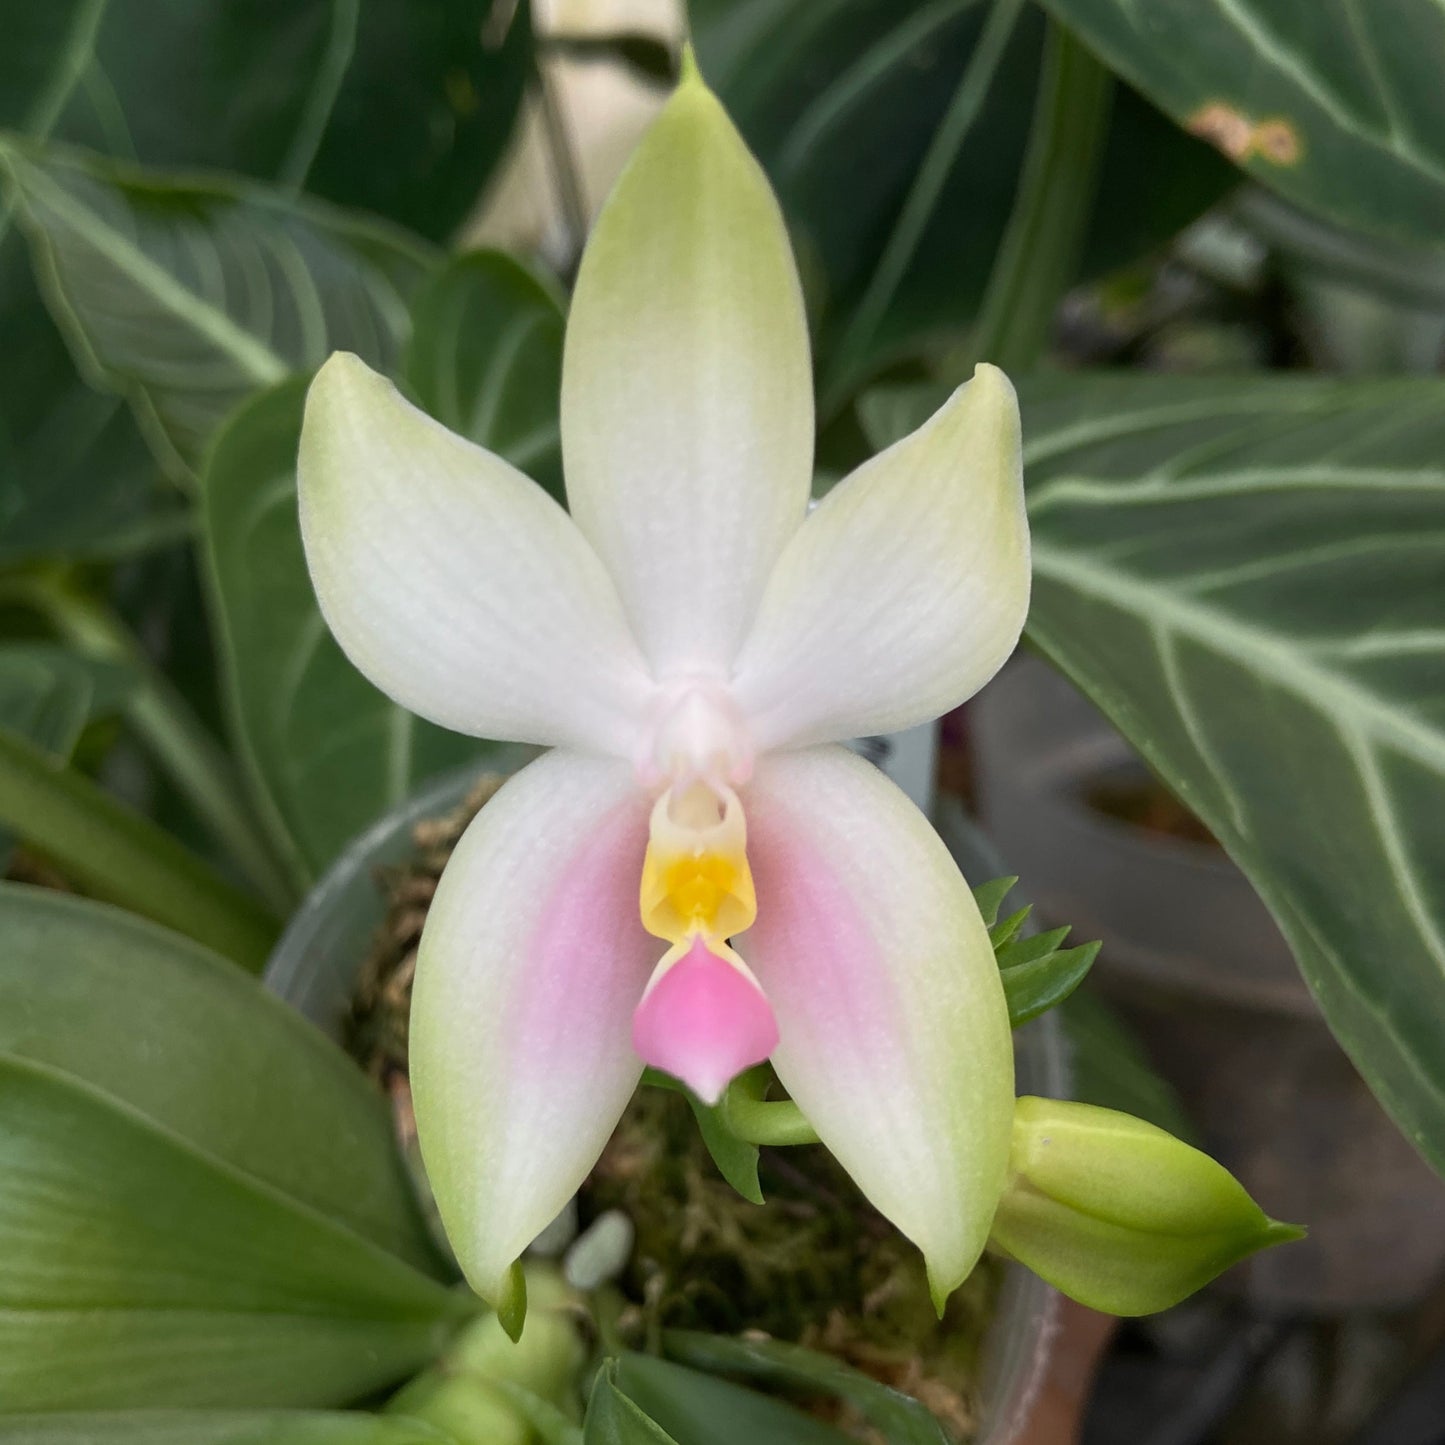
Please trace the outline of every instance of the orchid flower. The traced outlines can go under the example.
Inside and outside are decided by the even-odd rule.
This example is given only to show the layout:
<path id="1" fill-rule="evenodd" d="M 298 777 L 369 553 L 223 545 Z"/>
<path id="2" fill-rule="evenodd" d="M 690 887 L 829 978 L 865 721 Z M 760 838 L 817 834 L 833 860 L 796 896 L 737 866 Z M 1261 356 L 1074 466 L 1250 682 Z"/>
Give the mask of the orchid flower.
<path id="1" fill-rule="evenodd" d="M 809 513 L 814 425 L 808 331 L 788 235 L 766 177 L 691 66 L 616 184 L 586 246 L 567 325 L 560 411 L 568 512 L 505 461 L 442 428 L 351 355 L 332 356 L 311 387 L 300 453 L 300 511 L 309 565 L 328 626 L 356 666 L 403 707 L 459 732 L 550 747 L 504 785 L 460 840 L 434 898 L 417 961 L 411 1028 L 412 1085 L 421 1150 L 444 1223 L 472 1286 L 519 1329 L 517 1258 L 581 1184 L 650 1064 L 714 1102 L 737 1072 L 764 1060 L 871 1202 L 923 1250 L 938 1306 L 976 1264 L 1006 1177 L 1014 1101 L 1008 1013 L 983 920 L 949 853 L 912 802 L 838 740 L 908 727 L 955 707 L 987 681 L 1015 646 L 1028 604 L 1029 564 L 1016 399 L 1004 375 L 985 365 L 923 427 L 856 470 Z"/>

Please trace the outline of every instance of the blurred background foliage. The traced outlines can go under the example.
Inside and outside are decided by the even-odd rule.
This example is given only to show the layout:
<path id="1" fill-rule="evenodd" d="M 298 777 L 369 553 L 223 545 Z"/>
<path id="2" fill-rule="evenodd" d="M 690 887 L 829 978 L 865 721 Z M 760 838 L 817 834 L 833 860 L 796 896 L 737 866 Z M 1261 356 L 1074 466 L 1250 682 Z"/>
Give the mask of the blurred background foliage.
<path id="1" fill-rule="evenodd" d="M 685 18 L 673 0 L 0 0 L 0 847 L 4 856 L 0 1137 L 0 1235 L 29 1241 L 0 1265 L 0 1411 L 338 1406 L 429 1361 L 456 1317 L 447 1275 L 399 1201 L 388 1218 L 348 1219 L 349 1170 L 398 1167 L 359 1078 L 220 960 L 259 970 L 280 926 L 348 842 L 430 778 L 490 754 L 401 711 L 351 669 L 324 629 L 303 565 L 294 505 L 296 440 L 307 377 L 333 348 L 353 349 L 443 420 L 563 495 L 556 409 L 567 286 L 594 210 L 674 73 Z M 1445 12 L 1432 0 L 1301 6 L 1280 0 L 692 0 L 687 21 L 702 67 L 773 179 L 794 239 L 812 320 L 820 402 L 819 487 L 915 424 L 982 357 L 1004 364 L 1020 383 L 1037 572 L 1029 641 L 1086 694 L 1148 764 L 1146 807 L 1173 807 L 1163 831 L 1227 853 L 1266 904 L 1310 991 L 1289 1005 L 1327 1024 L 1405 1137 L 1438 1169 L 1445 1159 L 1445 394 L 1438 376 L 1445 333 Z M 425 1441 L 427 1427 L 303 1414 L 192 1419 L 186 1440 Z M 599 1381 L 597 1440 L 671 1439 L 635 1400 L 677 1392 L 679 1376 L 626 1362 Z M 165 1439 L 159 1421 L 129 1417 L 0 1421 L 0 1440 Z M 1078 1025 L 1080 1075 L 1157 1088 L 1113 1024 L 1090 1012 Z M 259 1147 L 242 1122 L 264 1085 L 287 1125 Z M 1089 934 L 1089 901 L 1063 892 L 1053 903 Z M 201 1216 L 166 1214 L 180 1195 L 206 1201 Z M 987 767 L 958 784 L 989 801 Z M 1319 1149 L 1357 1157 L 1322 1125 Z M 1290 1309 L 1324 1298 L 1296 1280 Z M 115 1036 L 167 1041 L 126 1053 Z M 759 1421 L 759 1445 L 793 1425 Z"/>

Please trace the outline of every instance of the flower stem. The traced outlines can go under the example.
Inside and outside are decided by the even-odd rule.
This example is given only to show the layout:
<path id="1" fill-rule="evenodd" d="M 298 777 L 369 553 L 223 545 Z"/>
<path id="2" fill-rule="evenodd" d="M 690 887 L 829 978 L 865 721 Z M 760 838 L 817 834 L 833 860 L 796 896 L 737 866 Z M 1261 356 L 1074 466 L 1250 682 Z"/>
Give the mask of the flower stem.
<path id="1" fill-rule="evenodd" d="M 1106 132 L 1112 89 L 1110 72 L 1064 27 L 1051 19 L 1045 43 L 1042 72 L 1021 182 L 989 279 L 968 352 L 967 374 L 975 361 L 987 360 L 1009 371 L 1029 371 L 1044 353 L 1057 304 L 1075 276 L 1094 198 Z"/>
<path id="2" fill-rule="evenodd" d="M 122 663 L 139 678 L 125 706 L 127 721 L 161 770 L 170 778 L 222 851 L 278 918 L 285 915 L 296 902 L 296 890 L 280 865 L 250 806 L 231 758 L 164 675 L 151 663 L 122 621 L 107 606 L 80 590 L 62 576 L 47 573 L 8 581 L 6 589 L 45 618 L 60 637 L 89 657 Z"/>
<path id="3" fill-rule="evenodd" d="M 0 820 L 96 897 L 121 905 L 191 937 L 255 972 L 262 968 L 276 933 L 276 925 L 257 903 L 228 884 L 156 824 L 120 803 L 92 781 L 21 737 L 0 730 Z"/>
<path id="4" fill-rule="evenodd" d="M 816 1144 L 819 1138 L 797 1104 L 790 1100 L 766 1101 L 756 1095 L 743 1078 L 730 1086 L 722 1102 L 722 1111 L 728 1128 L 739 1140 L 759 1146 L 786 1146 Z"/>

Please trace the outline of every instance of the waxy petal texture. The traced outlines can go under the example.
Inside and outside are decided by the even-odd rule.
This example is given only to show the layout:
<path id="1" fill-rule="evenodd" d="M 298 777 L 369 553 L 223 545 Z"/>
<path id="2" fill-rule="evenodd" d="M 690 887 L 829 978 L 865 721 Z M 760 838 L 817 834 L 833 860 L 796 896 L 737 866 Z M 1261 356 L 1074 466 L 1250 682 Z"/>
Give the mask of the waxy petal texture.
<path id="1" fill-rule="evenodd" d="M 1023 500 L 1019 416 L 1013 388 L 998 369 L 985 365 L 926 424 L 856 470 L 827 496 L 788 544 L 768 587 L 753 631 L 737 663 L 733 695 L 751 721 L 754 744 L 761 750 L 898 730 L 940 715 L 973 695 L 997 671 L 1017 643 L 1027 610 L 1030 586 L 1029 539 Z"/>
<path id="2" fill-rule="evenodd" d="M 615 576 L 627 615 L 656 674 L 701 668 L 725 678 L 776 557 L 804 516 L 812 478 L 813 412 L 808 340 L 801 293 L 783 220 L 765 177 L 717 101 L 695 75 L 687 76 L 643 139 L 605 206 L 587 245 L 568 319 L 562 389 L 562 437 L 570 512 Z"/>
<path id="3" fill-rule="evenodd" d="M 1012 1043 L 1007 1008 L 989 938 L 971 893 L 946 848 L 911 802 L 874 767 L 839 747 L 767 757 L 744 794 L 758 902 L 757 923 L 734 942 L 773 1004 L 781 1036 L 772 1060 L 780 1078 L 822 1139 L 877 1208 L 922 1249 L 937 1302 L 966 1278 L 983 1249 L 1006 1174 L 1013 1109 Z"/>
<path id="4" fill-rule="evenodd" d="M 447 1233 L 473 1289 L 496 1305 L 504 1302 L 509 1266 L 570 1199 L 593 1165 L 638 1083 L 643 1065 L 631 1047 L 631 1018 L 659 956 L 659 942 L 642 930 L 636 888 L 647 839 L 649 803 L 623 764 L 555 750 L 527 767 L 498 792 L 464 834 L 437 889 L 419 952 L 411 1018 L 411 1076 L 420 1147 Z"/>
<path id="5" fill-rule="evenodd" d="M 534 483 L 501 459 L 450 432 L 403 399 L 391 384 L 350 354 L 338 353 L 319 371 L 308 396 L 298 471 L 301 522 L 310 572 L 326 622 L 349 658 L 372 682 L 405 707 L 455 731 L 504 740 L 569 745 L 623 755 L 632 745 L 647 678 L 610 578 L 566 512 Z"/>

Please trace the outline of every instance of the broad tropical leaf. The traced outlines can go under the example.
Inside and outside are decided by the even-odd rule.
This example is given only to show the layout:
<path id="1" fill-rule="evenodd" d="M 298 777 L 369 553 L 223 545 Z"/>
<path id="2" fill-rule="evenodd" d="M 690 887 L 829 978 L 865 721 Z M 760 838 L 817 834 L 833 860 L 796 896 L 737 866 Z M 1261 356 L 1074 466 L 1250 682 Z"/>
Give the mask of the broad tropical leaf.
<path id="1" fill-rule="evenodd" d="M 1046 7 L 1074 29 L 1111 65 L 1192 132 L 1210 141 L 1264 183 L 1306 207 L 1363 229 L 1441 247 L 1445 228 L 1445 103 L 1439 83 L 1440 57 L 1445 51 L 1445 10 L 1434 0 L 1347 0 L 1336 3 L 1282 4 L 1261 0 L 1042 0 Z"/>
<path id="2" fill-rule="evenodd" d="M 383 368 L 396 365 L 409 330 L 408 299 L 431 263 L 430 254 L 401 233 L 319 205 L 298 203 L 264 189 L 223 182 L 172 182 L 79 154 L 9 142 L 0 146 L 0 163 L 13 187 L 49 304 L 83 370 L 97 383 L 128 395 L 152 442 L 177 472 L 194 465 L 223 417 L 251 392 L 318 365 L 332 349 L 351 349 Z"/>
<path id="3" fill-rule="evenodd" d="M 1445 687 L 1445 599 L 1440 561 L 1445 523 L 1445 384 L 1436 381 L 1359 383 L 1257 378 L 1236 381 L 1099 375 L 1036 383 L 1024 391 L 1025 461 L 1034 544 L 1033 640 L 1095 700 L 1230 851 L 1273 911 L 1334 1031 L 1396 1121 L 1438 1167 L 1445 1166 Z M 865 407 L 875 442 L 902 434 L 938 400 L 935 394 L 879 393 Z"/>
<path id="4" fill-rule="evenodd" d="M 115 713 L 136 679 L 122 666 L 88 659 L 57 646 L 45 644 L 13 643 L 0 645 L 0 732 L 16 733 L 62 763 L 70 759 L 87 723 L 96 717 Z M 14 839 L 7 830 L 0 829 L 0 868 L 6 865 Z"/>
<path id="5" fill-rule="evenodd" d="M 666 1354 L 699 1370 L 737 1375 L 767 1385 L 841 1400 L 852 1406 L 888 1445 L 948 1445 L 948 1437 L 934 1416 L 917 1399 L 887 1386 L 831 1356 L 787 1342 L 764 1338 L 715 1336 L 693 1331 L 668 1331 L 663 1338 Z"/>
<path id="6" fill-rule="evenodd" d="M 96 392 L 81 382 L 35 286 L 26 246 L 14 227 L 14 198 L 0 188 L 0 361 L 0 565 L 56 554 L 117 556 L 178 535 L 179 499 L 166 487 L 122 401 Z M 48 136 L 73 91 L 102 9 L 94 0 L 60 0 L 40 6 L 0 0 L 0 128 L 39 138 Z"/>
<path id="7" fill-rule="evenodd" d="M 504 252 L 483 250 L 457 256 L 424 286 L 417 299 L 404 373 L 419 403 L 448 428 L 502 455 L 562 500 L 562 482 L 558 410 L 564 320 L 561 301 L 555 289 Z"/>
<path id="8" fill-rule="evenodd" d="M 56 645 L 37 643 L 0 643 L 0 728 L 19 733 L 57 757 L 68 760 L 86 723 L 92 718 L 116 712 L 135 680 L 124 666 L 84 657 Z"/>
<path id="9" fill-rule="evenodd" d="M 4 1411 L 173 1406 L 327 1405 L 344 1403 L 393 1381 L 431 1358 L 466 1305 L 437 1279 L 438 1265 L 398 1159 L 385 1109 L 358 1071 L 331 1044 L 229 964 L 174 934 L 102 905 L 4 884 L 0 904 L 6 947 L 0 966 L 0 1397 Z"/>
<path id="10" fill-rule="evenodd" d="M 337 3 L 333 0 L 209 0 L 206 4 L 156 5 L 144 0 L 0 0 L 0 30 L 7 42 L 0 64 L 0 117 L 32 119 L 24 131 L 55 136 L 151 166 L 220 168 L 267 180 L 391 217 L 438 240 L 465 218 L 507 144 L 530 69 L 531 29 L 527 4 L 499 8 L 490 0 L 438 0 L 430 5 Z"/>
<path id="11" fill-rule="evenodd" d="M 771 175 L 790 222 L 818 328 L 825 401 L 892 356 L 943 342 L 974 317 L 1014 199 L 1033 114 L 1044 32 L 1044 16 L 1015 0 L 943 0 L 913 7 L 890 0 L 692 0 L 689 11 L 700 64 Z M 1084 264 L 1090 274 L 1119 265 L 1158 245 L 1212 202 L 1231 181 L 1229 168 L 1122 86 L 1117 90 Z"/>
<path id="12" fill-rule="evenodd" d="M 681 1445 L 835 1445 L 846 1445 L 849 1437 L 782 1401 L 722 1379 L 651 1356 L 628 1353 L 616 1361 L 616 1387 Z"/>

